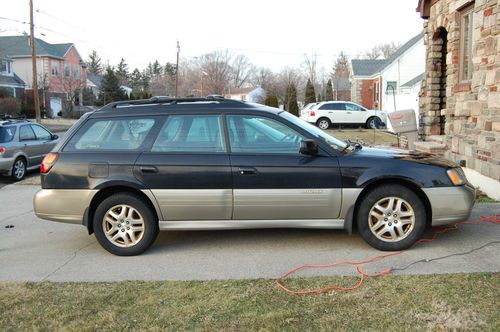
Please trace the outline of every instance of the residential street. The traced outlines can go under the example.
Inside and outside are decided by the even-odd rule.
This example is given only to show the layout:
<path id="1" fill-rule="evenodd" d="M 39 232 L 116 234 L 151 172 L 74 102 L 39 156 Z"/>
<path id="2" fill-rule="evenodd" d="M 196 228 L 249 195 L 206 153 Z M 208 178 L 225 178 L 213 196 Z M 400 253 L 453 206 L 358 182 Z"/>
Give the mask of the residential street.
<path id="1" fill-rule="evenodd" d="M 293 268 L 303 264 L 322 264 L 343 261 L 364 260 L 380 255 L 379 251 L 371 248 L 356 234 L 349 236 L 343 231 L 317 230 L 292 230 L 284 229 L 268 230 L 165 232 L 161 233 L 153 247 L 140 257 L 118 257 L 110 254 L 100 247 L 93 236 L 88 236 L 84 226 L 57 223 L 38 219 L 33 213 L 32 198 L 39 187 L 31 185 L 9 185 L 0 189 L 0 259 L 0 281 L 88 281 L 226 279 L 233 278 L 275 278 Z M 500 239 L 500 225 L 489 223 L 460 226 L 460 230 L 446 234 L 433 243 L 418 246 L 403 254 L 365 267 L 368 274 L 391 267 L 401 267 L 417 260 L 464 252 L 482 246 L 488 242 Z M 416 264 L 403 272 L 409 274 L 451 273 L 462 272 L 500 271 L 500 244 L 493 244 L 467 255 L 449 258 L 430 263 Z M 481 204 L 476 206 L 471 219 L 500 212 L 500 204 Z M 334 270 L 321 270 L 307 271 L 307 275 L 353 274 L 354 268 L 348 267 Z"/>

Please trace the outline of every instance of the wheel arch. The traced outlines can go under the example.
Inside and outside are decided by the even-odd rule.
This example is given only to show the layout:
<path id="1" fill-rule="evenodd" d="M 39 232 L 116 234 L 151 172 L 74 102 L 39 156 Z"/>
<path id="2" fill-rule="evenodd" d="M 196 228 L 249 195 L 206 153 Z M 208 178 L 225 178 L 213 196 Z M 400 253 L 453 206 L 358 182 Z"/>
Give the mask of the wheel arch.
<path id="1" fill-rule="evenodd" d="M 361 203 L 366 195 L 378 186 L 392 184 L 404 186 L 414 192 L 421 200 L 425 208 L 426 220 L 426 227 L 430 227 L 432 223 L 432 209 L 431 204 L 427 196 L 421 188 L 420 186 L 410 180 L 402 178 L 380 178 L 366 184 L 361 192 L 357 198 L 354 205 L 352 218 L 348 221 L 353 224 L 349 227 L 356 227 L 357 214 Z"/>
<path id="2" fill-rule="evenodd" d="M 85 211 L 84 216 L 83 223 L 87 228 L 89 235 L 94 232 L 93 227 L 93 220 L 95 211 L 100 202 L 109 197 L 115 194 L 120 193 L 129 193 L 134 195 L 138 197 L 146 203 L 149 207 L 157 220 L 160 220 L 161 213 L 152 194 L 148 194 L 141 190 L 137 188 L 131 186 L 121 185 L 113 186 L 106 187 L 100 190 L 95 194 L 86 210 Z"/>

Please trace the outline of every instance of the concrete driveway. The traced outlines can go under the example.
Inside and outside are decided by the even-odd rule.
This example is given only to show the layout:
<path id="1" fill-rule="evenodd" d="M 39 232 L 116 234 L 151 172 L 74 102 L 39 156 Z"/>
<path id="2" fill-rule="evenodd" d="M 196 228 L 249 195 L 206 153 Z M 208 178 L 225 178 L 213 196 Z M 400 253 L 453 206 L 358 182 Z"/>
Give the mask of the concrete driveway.
<path id="1" fill-rule="evenodd" d="M 149 251 L 138 257 L 118 257 L 110 254 L 100 247 L 93 236 L 89 236 L 83 226 L 58 223 L 38 219 L 32 211 L 32 197 L 39 187 L 31 185 L 8 185 L 0 190 L 0 281 L 104 281 L 127 280 L 174 280 L 246 278 L 276 278 L 290 269 L 303 264 L 319 264 L 368 259 L 383 253 L 369 247 L 357 234 L 349 236 L 343 231 L 321 230 L 290 230 L 286 229 L 231 231 L 163 232 Z M 458 231 L 446 234 L 433 243 L 417 246 L 400 255 L 366 266 L 365 270 L 370 273 L 392 267 L 401 267 L 417 260 L 465 252 L 490 242 L 500 240 L 500 224 L 480 223 L 461 227 Z M 419 274 L 494 271 L 500 271 L 500 243 L 490 245 L 467 255 L 457 256 L 429 263 L 421 263 L 394 274 Z M 353 275 L 355 270 L 351 267 L 333 269 L 305 271 L 302 275 Z M 472 219 L 485 215 L 491 215 L 500 211 L 500 204 L 480 204 L 475 207 Z"/>

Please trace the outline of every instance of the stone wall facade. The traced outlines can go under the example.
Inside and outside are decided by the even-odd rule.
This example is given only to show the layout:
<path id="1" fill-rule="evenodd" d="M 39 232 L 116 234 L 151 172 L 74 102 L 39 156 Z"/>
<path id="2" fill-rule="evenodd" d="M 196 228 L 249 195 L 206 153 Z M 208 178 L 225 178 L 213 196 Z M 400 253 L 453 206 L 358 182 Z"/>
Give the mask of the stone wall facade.
<path id="1" fill-rule="evenodd" d="M 500 180 L 500 55 L 498 48 L 500 41 L 500 7 L 497 0 L 432 0 L 428 1 L 422 0 L 418 3 L 426 2 L 429 17 L 424 23 L 426 50 L 426 73 L 420 93 L 420 137 L 424 140 L 431 135 L 445 135 L 448 149 L 444 156 L 496 180 Z M 461 10 L 468 6 L 472 6 L 473 18 L 472 43 L 472 79 L 466 81 L 459 79 L 461 48 L 462 19 Z"/>

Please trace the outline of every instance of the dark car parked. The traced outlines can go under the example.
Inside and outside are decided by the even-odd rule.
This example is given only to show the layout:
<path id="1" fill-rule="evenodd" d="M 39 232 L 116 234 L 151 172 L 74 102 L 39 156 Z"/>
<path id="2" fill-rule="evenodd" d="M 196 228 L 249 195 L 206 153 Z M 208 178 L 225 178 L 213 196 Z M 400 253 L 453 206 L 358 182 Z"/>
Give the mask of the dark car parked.
<path id="1" fill-rule="evenodd" d="M 85 225 L 105 249 L 117 255 L 133 255 L 142 253 L 154 242 L 159 230 L 199 230 L 265 228 L 318 228 L 351 230 L 354 223 L 364 239 L 373 247 L 383 250 L 398 250 L 408 248 L 420 238 L 426 226 L 447 224 L 468 218 L 473 205 L 475 192 L 457 165 L 433 155 L 397 150 L 366 148 L 339 140 L 285 111 L 260 105 L 212 97 L 196 99 L 157 98 L 146 100 L 113 103 L 83 117 L 71 129 L 42 163 L 42 188 L 34 198 L 35 212 L 40 218 Z"/>
<path id="2" fill-rule="evenodd" d="M 13 118 L 0 115 L 0 175 L 10 176 L 15 181 L 21 181 L 25 176 L 27 171 L 39 168 L 42 161 L 46 154 L 49 153 L 58 141 L 58 136 L 53 134 L 43 126 L 21 118 Z"/>

